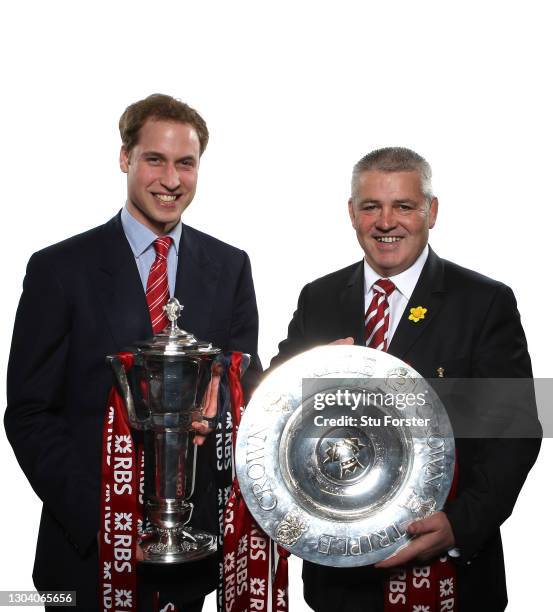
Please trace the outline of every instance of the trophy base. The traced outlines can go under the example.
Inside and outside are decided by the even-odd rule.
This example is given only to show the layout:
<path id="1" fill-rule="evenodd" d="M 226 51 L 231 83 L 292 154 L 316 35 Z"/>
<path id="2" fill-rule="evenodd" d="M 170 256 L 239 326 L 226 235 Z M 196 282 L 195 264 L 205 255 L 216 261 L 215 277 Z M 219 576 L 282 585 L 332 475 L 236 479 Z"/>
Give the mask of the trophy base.
<path id="1" fill-rule="evenodd" d="M 215 553 L 217 549 L 216 537 L 208 533 L 189 527 L 181 527 L 169 529 L 156 529 L 149 532 L 140 544 L 143 554 L 143 563 L 161 565 L 185 563 L 202 559 Z"/>

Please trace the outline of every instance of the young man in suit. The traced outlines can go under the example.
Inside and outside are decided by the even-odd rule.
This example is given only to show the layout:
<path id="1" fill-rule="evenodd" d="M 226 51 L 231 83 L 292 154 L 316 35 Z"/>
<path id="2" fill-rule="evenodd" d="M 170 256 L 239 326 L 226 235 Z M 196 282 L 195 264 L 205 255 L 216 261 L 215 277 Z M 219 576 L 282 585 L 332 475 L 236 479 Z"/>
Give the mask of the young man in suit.
<path id="1" fill-rule="evenodd" d="M 366 155 L 354 167 L 349 208 L 350 219 L 364 253 L 364 260 L 311 282 L 303 288 L 287 334 L 271 367 L 306 349 L 322 343 L 356 343 L 387 351 L 412 365 L 423 377 L 484 378 L 528 378 L 532 376 L 530 360 L 514 296 L 509 287 L 438 257 L 428 246 L 429 230 L 435 226 L 439 203 L 432 191 L 430 166 L 419 154 L 405 148 L 385 148 Z M 457 440 L 458 482 L 457 495 L 442 511 L 410 524 L 409 531 L 415 538 L 395 556 L 374 566 L 351 569 L 330 568 L 305 562 L 303 573 L 305 599 L 318 612 L 346 609 L 350 612 L 383 610 L 386 596 L 384 585 L 389 570 L 413 563 L 424 564 L 446 553 L 456 560 L 458 610 L 503 610 L 508 602 L 499 527 L 511 512 L 519 492 L 539 450 L 539 440 L 533 438 L 490 440 L 468 438 Z M 539 436 L 539 426 L 534 409 L 529 409 L 532 430 Z M 409 317 L 418 306 L 427 309 L 418 317 Z M 375 304 L 375 300 L 383 307 L 379 321 Z"/>
<path id="2" fill-rule="evenodd" d="M 8 370 L 8 405 L 5 417 L 6 430 L 18 460 L 43 505 L 33 577 L 38 590 L 77 590 L 77 610 L 99 609 L 97 540 L 99 517 L 102 421 L 112 377 L 104 359 L 163 328 L 167 320 L 150 297 L 161 281 L 163 300 L 175 295 L 184 307 L 178 326 L 224 350 L 243 351 L 252 355 L 252 371 L 261 370 L 257 353 L 258 315 L 248 254 L 181 223 L 180 216 L 194 198 L 201 156 L 208 142 L 207 124 L 193 108 L 169 96 L 155 94 L 126 108 L 119 123 L 122 140 L 120 167 L 127 176 L 127 200 L 124 208 L 106 224 L 42 250 L 30 258 L 16 318 Z M 201 610 L 204 595 L 214 589 L 217 579 L 217 561 L 213 558 L 158 575 L 144 573 L 143 582 L 165 583 L 182 610 Z M 197 477 L 199 484 L 192 525 L 218 533 L 213 435 L 200 450 Z M 196 442 L 202 445 L 208 430 L 205 423 L 199 423 Z M 160 236 L 168 251 L 159 255 Z"/>

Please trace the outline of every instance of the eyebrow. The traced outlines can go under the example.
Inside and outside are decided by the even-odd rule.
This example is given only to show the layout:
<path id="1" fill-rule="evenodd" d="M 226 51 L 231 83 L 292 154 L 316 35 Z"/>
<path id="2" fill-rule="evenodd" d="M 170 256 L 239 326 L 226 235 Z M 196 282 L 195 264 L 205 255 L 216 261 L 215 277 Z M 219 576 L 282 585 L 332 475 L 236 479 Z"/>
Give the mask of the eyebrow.
<path id="1" fill-rule="evenodd" d="M 416 204 L 416 201 L 412 200 L 408 198 L 403 198 L 405 199 L 396 199 L 392 201 L 392 204 L 406 204 L 406 203 L 414 205 Z M 382 200 L 368 198 L 363 200 L 359 201 L 359 205 L 368 204 L 380 204 Z"/>
<path id="2" fill-rule="evenodd" d="M 164 160 L 166 160 L 167 159 L 165 155 L 161 153 L 154 150 L 150 150 L 152 151 L 144 151 L 141 156 L 143 158 L 147 157 L 152 156 L 158 157 Z M 192 161 L 196 162 L 196 160 L 195 156 L 191 155 L 187 155 L 180 158 L 176 161 L 182 162 L 180 161 Z"/>
<path id="3" fill-rule="evenodd" d="M 164 157 L 164 155 L 154 150 L 149 150 L 151 151 L 144 151 L 142 154 L 143 157 L 149 156 L 153 156 Z"/>

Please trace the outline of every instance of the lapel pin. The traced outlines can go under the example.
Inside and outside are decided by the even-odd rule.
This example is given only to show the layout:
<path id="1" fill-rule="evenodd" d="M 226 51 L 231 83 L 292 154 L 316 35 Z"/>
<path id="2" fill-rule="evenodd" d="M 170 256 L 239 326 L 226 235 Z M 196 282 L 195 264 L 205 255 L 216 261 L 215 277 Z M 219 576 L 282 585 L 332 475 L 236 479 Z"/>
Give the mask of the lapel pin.
<path id="1" fill-rule="evenodd" d="M 425 318 L 425 314 L 427 313 L 427 308 L 420 306 L 416 306 L 418 307 L 412 308 L 410 310 L 410 314 L 408 318 L 410 320 L 414 322 L 414 323 L 418 323 L 420 320 Z"/>
<path id="2" fill-rule="evenodd" d="M 437 370 L 438 377 L 443 378 L 444 376 L 445 371 L 443 367 L 438 367 Z"/>

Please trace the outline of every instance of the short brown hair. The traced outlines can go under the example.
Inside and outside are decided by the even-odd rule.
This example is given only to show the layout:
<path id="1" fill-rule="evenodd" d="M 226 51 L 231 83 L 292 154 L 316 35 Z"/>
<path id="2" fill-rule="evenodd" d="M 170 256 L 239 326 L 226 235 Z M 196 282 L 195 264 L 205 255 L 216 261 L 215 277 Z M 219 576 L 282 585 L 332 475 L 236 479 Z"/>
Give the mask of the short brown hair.
<path id="1" fill-rule="evenodd" d="M 204 152 L 209 138 L 209 134 L 206 123 L 197 111 L 179 100 L 168 95 L 156 93 L 132 104 L 126 108 L 119 121 L 119 128 L 123 145 L 128 153 L 137 144 L 140 130 L 148 119 L 174 121 L 174 122 L 190 124 L 197 132 L 200 143 L 200 156 Z"/>

